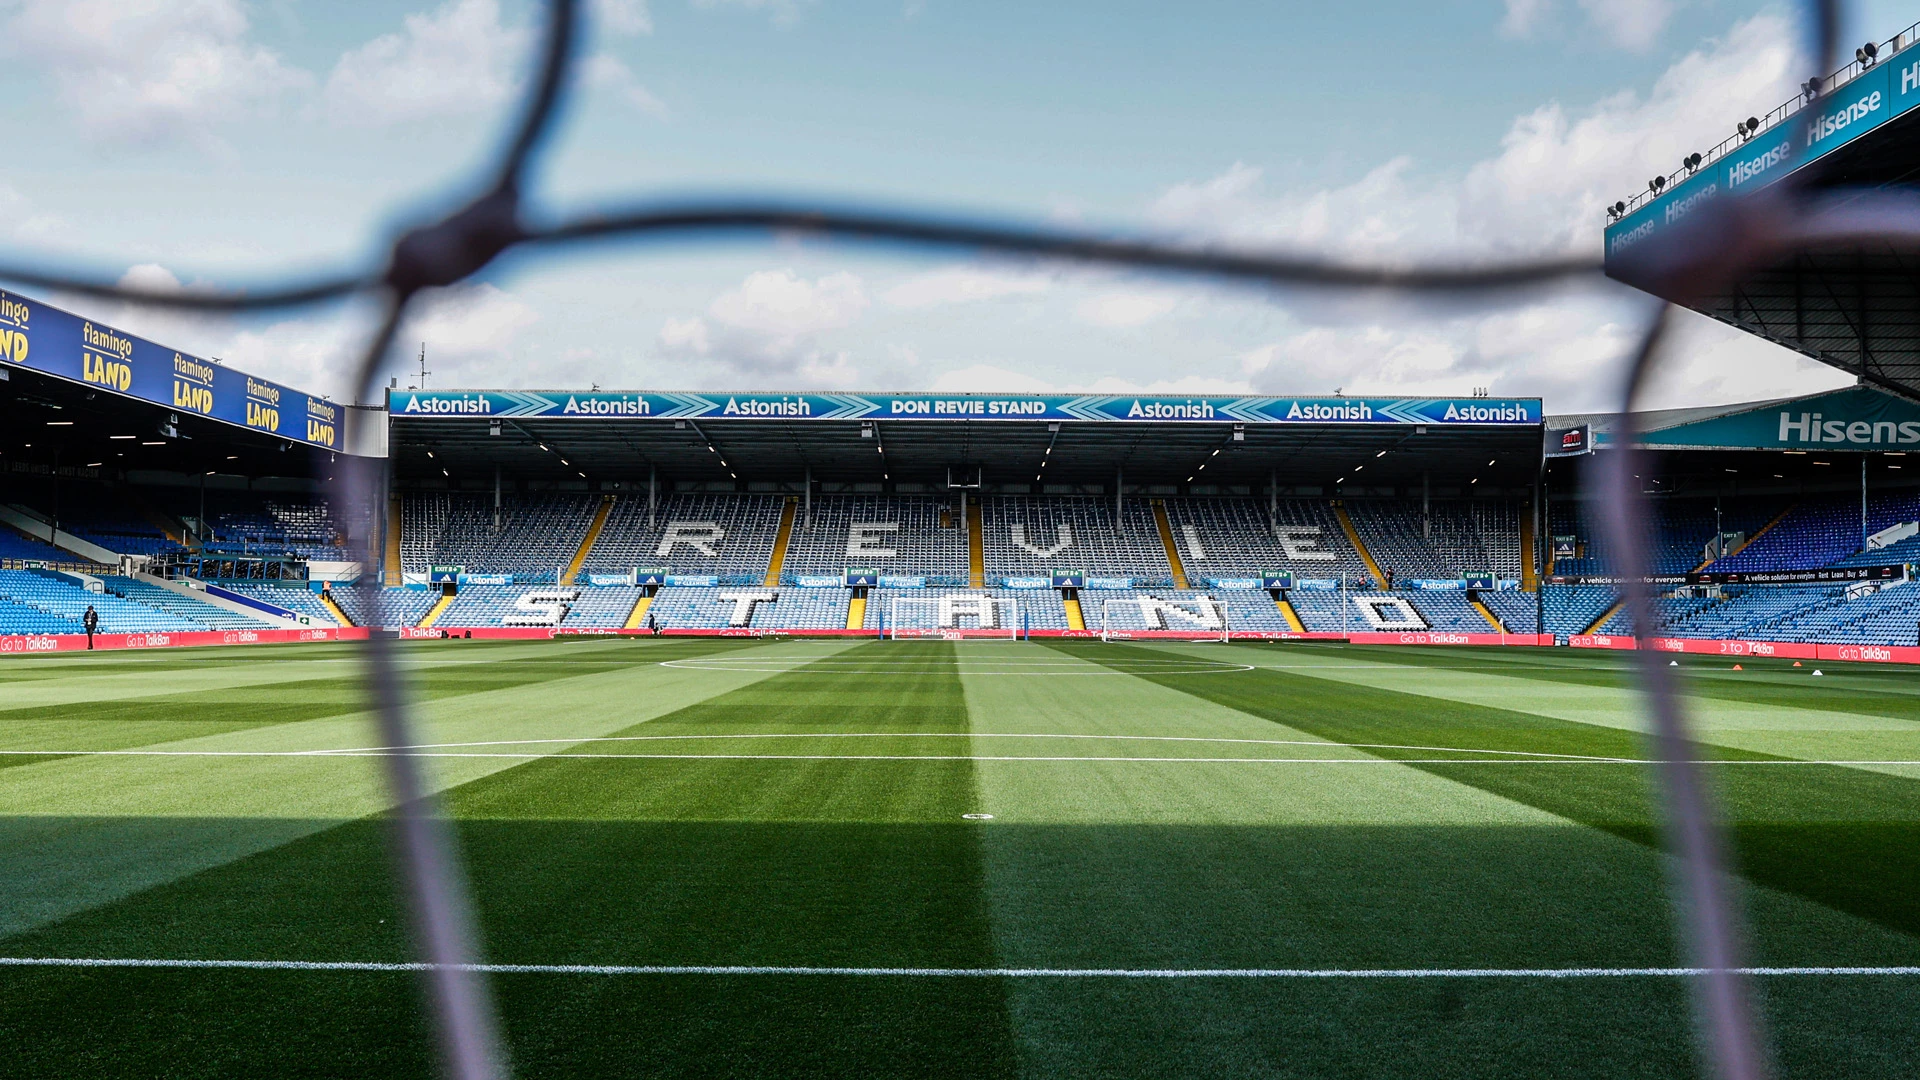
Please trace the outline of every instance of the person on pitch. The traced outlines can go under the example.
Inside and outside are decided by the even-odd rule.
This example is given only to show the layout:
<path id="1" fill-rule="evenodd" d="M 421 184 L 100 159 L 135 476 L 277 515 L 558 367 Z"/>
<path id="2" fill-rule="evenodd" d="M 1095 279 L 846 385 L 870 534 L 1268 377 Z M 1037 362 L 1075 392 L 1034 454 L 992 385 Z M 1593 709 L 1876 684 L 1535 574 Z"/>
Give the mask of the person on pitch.
<path id="1" fill-rule="evenodd" d="M 94 650 L 94 638 L 98 625 L 98 616 L 94 607 L 89 603 L 83 616 L 83 625 L 87 638 L 87 650 Z"/>

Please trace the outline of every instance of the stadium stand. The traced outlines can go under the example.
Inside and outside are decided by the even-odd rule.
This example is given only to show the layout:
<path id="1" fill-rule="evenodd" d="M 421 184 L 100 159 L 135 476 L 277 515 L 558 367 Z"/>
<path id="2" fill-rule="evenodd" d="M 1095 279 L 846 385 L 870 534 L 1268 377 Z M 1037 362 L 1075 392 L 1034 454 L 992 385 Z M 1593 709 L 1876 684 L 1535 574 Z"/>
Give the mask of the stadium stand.
<path id="1" fill-rule="evenodd" d="M 405 572 L 425 573 L 432 564 L 462 565 L 473 574 L 513 574 L 518 581 L 551 583 L 572 559 L 586 535 L 598 496 L 550 494 L 503 500 L 499 527 L 496 531 L 491 495 L 459 495 L 408 496 L 403 502 L 402 561 Z"/>
<path id="2" fill-rule="evenodd" d="M 529 625 L 607 628 L 620 628 L 640 595 L 639 589 L 622 587 L 532 586 L 464 586 L 434 624 L 439 628 Z"/>
<path id="3" fill-rule="evenodd" d="M 814 499 L 811 527 L 798 517 L 783 566 L 784 581 L 792 581 L 796 575 L 840 575 L 847 567 L 874 568 L 887 575 L 926 577 L 928 585 L 967 585 L 969 567 L 966 529 L 957 520 L 955 503 L 933 498 L 877 496 L 825 496 Z"/>
<path id="4" fill-rule="evenodd" d="M 1535 593 L 1512 590 L 1495 591 L 1479 591 L 1478 597 L 1494 614 L 1508 633 L 1521 634 L 1539 634 L 1539 601 Z"/>
<path id="5" fill-rule="evenodd" d="M 1462 570 L 1489 571 L 1509 580 L 1520 576 L 1519 507 L 1505 500 L 1434 500 L 1426 513 L 1430 529 L 1423 529 L 1422 513 L 1417 503 L 1393 500 L 1349 499 L 1343 503 L 1362 541 L 1383 571 L 1391 573 L 1395 581 L 1455 578 Z"/>
<path id="6" fill-rule="evenodd" d="M 326 502 L 287 496 L 266 497 L 242 493 L 208 493 L 207 518 L 212 540 L 251 549 L 291 552 L 307 559 L 336 560 L 343 558 L 344 533 Z"/>
<path id="7" fill-rule="evenodd" d="M 224 588 L 286 609 L 307 617 L 317 626 L 337 625 L 337 620 L 305 582 L 281 582 L 235 581 L 220 583 Z"/>
<path id="8" fill-rule="evenodd" d="M 1858 499 L 1831 497 L 1803 500 L 1763 535 L 1729 557 L 1718 560 L 1708 569 L 1719 572 L 1821 567 L 1863 552 L 1865 536 L 1894 524 L 1920 520 L 1920 493 L 1877 494 L 1868 500 L 1866 529 L 1863 534 L 1861 507 Z M 1868 563 L 1879 561 L 1881 556 L 1869 555 Z"/>
<path id="9" fill-rule="evenodd" d="M 848 614 L 849 589 L 775 588 L 756 584 L 721 588 L 664 587 L 657 593 L 649 612 L 661 626 L 698 629 L 844 629 Z M 743 609 L 747 616 L 746 622 L 736 621 Z M 752 598 L 743 607 L 742 597 Z"/>
<path id="10" fill-rule="evenodd" d="M 1576 635 L 1584 633 L 1599 619 L 1619 603 L 1619 595 L 1613 587 L 1608 585 L 1576 585 L 1550 587 L 1543 598 L 1545 626 L 1538 632 L 1559 635 Z"/>
<path id="11" fill-rule="evenodd" d="M 1055 568 L 1083 569 L 1089 575 L 1131 578 L 1136 585 L 1170 586 L 1174 579 L 1151 507 L 1139 499 L 1126 500 L 1123 516 L 1117 517 L 1111 500 L 1088 497 L 991 496 L 983 502 L 984 557 L 988 585 L 998 585 L 1009 577 L 1043 577 Z"/>
<path id="12" fill-rule="evenodd" d="M 785 500 L 782 496 L 750 495 L 677 494 L 662 500 L 649 527 L 646 499 L 626 496 L 618 499 L 583 567 L 590 572 L 623 573 L 636 567 L 668 567 L 675 575 L 714 575 L 722 585 L 761 584 L 770 561 Z M 579 526 L 583 534 L 586 523 L 584 515 Z"/>
<path id="13" fill-rule="evenodd" d="M 73 560 L 73 556 L 41 541 L 36 540 L 5 526 L 0 526 L 0 560 L 12 560 L 62 562 Z"/>
<path id="14" fill-rule="evenodd" d="M 179 612 L 141 602 L 146 595 L 141 589 L 128 596 L 112 591 L 97 593 L 87 590 L 78 579 L 54 571 L 36 570 L 0 570 L 0 597 L 15 607 L 23 607 L 60 622 L 48 625 L 43 618 L 27 617 L 27 621 L 47 629 L 8 628 L 14 633 L 82 633 L 81 620 L 88 605 L 95 607 L 101 633 L 134 633 L 195 631 L 215 628 L 209 623 L 189 618 Z M 224 616 L 229 613 L 207 605 L 197 605 Z M 6 615 L 25 615 L 8 609 Z M 244 626 L 262 625 L 250 620 Z M 183 604 L 179 610 L 194 610 Z"/>
<path id="15" fill-rule="evenodd" d="M 923 589 L 872 589 L 869 594 L 864 627 L 879 633 L 892 617 L 892 599 L 897 598 L 936 600 L 942 596 L 972 596 L 985 595 L 1016 602 L 1021 630 L 1042 629 L 1063 630 L 1068 628 L 1067 616 L 1058 593 L 1048 589 L 960 588 L 927 588 Z"/>
<path id="16" fill-rule="evenodd" d="M 355 625 L 393 628 L 416 626 L 438 600 L 440 593 L 431 590 L 398 588 L 366 589 L 342 587 L 332 590 L 332 596 Z"/>
<path id="17" fill-rule="evenodd" d="M 1268 505 L 1260 499 L 1226 498 L 1167 499 L 1166 506 L 1180 556 L 1191 579 L 1201 581 L 1252 577 L 1269 570 L 1292 570 L 1300 578 L 1339 578 L 1343 573 L 1353 582 L 1368 578 L 1368 571 L 1326 503 L 1320 500 L 1288 499 L 1278 501 L 1273 530 L 1268 527 Z"/>
<path id="18" fill-rule="evenodd" d="M 1224 611 L 1224 622 L 1233 631 L 1277 632 L 1291 629 L 1268 594 L 1261 590 L 1081 590 L 1080 598 L 1088 629 L 1142 630 L 1161 629 L 1160 625 L 1149 625 L 1145 611 L 1137 602 L 1142 596 L 1174 602 L 1187 601 L 1184 607 L 1199 617 L 1205 609 L 1191 602 L 1201 600 L 1210 601 Z M 1213 628 L 1206 622 L 1173 614 L 1161 614 L 1165 629 L 1177 629 L 1203 633 Z"/>
<path id="19" fill-rule="evenodd" d="M 98 483 L 76 483 L 61 486 L 58 499 L 58 527 L 63 531 L 119 554 L 150 555 L 182 550 L 182 545 L 169 538 L 162 529 L 133 506 L 127 493 Z M 54 504 L 50 503 L 33 507 L 44 512 Z M 42 512 L 42 518 L 52 516 Z"/>

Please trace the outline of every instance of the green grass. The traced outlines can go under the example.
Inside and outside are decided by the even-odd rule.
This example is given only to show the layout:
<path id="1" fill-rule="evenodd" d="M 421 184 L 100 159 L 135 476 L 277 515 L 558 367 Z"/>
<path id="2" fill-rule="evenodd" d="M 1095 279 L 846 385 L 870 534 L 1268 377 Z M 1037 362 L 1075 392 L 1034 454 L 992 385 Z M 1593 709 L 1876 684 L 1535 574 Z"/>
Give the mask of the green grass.
<path id="1" fill-rule="evenodd" d="M 506 963 L 918 968 L 1523 968 L 1664 966 L 1678 963 L 1644 766 L 1587 762 L 1492 764 L 1493 754 L 1643 757 L 1638 711 L 1620 657 L 1559 651 L 1270 646 L 785 643 L 603 639 L 530 643 L 421 642 L 403 648 L 422 740 L 438 746 L 425 764 L 458 831 L 490 959 Z M 1093 979 L 882 976 L 513 974 L 492 979 L 518 1076 L 1693 1076 L 1686 986 L 1676 979 Z M 289 753 L 372 745 L 349 647 L 322 645 L 9 660 L 0 664 L 0 751 L 0 781 L 0 956 L 398 961 L 411 958 L 392 883 L 378 759 Z M 1736 851 L 1755 962 L 1790 965 L 1920 965 L 1920 765 L 1920 689 L 1895 670 L 1693 661 L 1682 673 Z M 360 972 L 0 968 L 0 1076 L 423 1076 L 434 1069 L 415 976 Z M 1784 1076 L 1904 1076 L 1920 1038 L 1920 976 L 1768 978 L 1758 987 Z"/>

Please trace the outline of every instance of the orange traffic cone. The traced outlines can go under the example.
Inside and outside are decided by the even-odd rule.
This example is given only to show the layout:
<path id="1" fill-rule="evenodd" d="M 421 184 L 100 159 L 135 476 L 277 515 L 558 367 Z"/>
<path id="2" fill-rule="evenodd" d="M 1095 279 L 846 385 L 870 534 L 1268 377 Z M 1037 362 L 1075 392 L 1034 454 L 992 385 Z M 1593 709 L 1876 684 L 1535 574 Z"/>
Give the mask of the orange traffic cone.
<path id="1" fill-rule="evenodd" d="M 1796 668 L 1803 667 L 1802 662 L 1795 660 L 1792 665 L 1792 666 Z"/>
<path id="2" fill-rule="evenodd" d="M 1743 670 L 1743 666 L 1737 663 L 1731 669 L 1736 671 Z"/>

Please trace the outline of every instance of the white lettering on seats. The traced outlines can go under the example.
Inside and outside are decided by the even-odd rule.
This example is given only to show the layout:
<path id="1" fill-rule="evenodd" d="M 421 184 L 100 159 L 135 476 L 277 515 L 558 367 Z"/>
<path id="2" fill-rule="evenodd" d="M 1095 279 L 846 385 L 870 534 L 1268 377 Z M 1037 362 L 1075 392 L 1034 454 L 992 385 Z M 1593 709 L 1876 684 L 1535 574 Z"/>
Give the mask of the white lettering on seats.
<path id="1" fill-rule="evenodd" d="M 1052 547 L 1042 548 L 1028 541 L 1026 525 L 1021 523 L 1011 524 L 1010 535 L 1011 542 L 1016 546 L 1043 557 L 1050 557 L 1071 546 L 1074 540 L 1070 523 L 1062 523 L 1056 525 L 1056 542 Z"/>
<path id="2" fill-rule="evenodd" d="M 757 606 L 761 603 L 777 602 L 778 593 L 767 589 L 743 592 L 721 592 L 718 599 L 734 602 L 729 618 L 728 627 L 746 627 L 750 625 Z"/>
<path id="3" fill-rule="evenodd" d="M 1313 539 L 1321 535 L 1322 530 L 1319 526 L 1301 525 L 1276 525 L 1274 527 L 1275 536 L 1289 559 L 1301 561 L 1337 561 L 1335 553 L 1316 548 Z"/>
<path id="4" fill-rule="evenodd" d="M 1193 627 L 1212 630 L 1222 629 L 1223 625 L 1218 609 L 1212 601 L 1200 598 L 1167 600 L 1149 596 L 1142 596 L 1137 598 L 1143 620 L 1149 629 L 1169 629 L 1168 616 L 1174 616 Z"/>
<path id="5" fill-rule="evenodd" d="M 578 598 L 579 589 L 548 589 L 531 591 L 516 598 L 514 606 L 518 614 L 508 615 L 502 619 L 502 626 L 557 626 L 571 610 L 571 603 Z"/>
<path id="6" fill-rule="evenodd" d="M 1353 603 L 1359 608 L 1363 617 L 1375 631 L 1423 631 L 1428 629 L 1427 623 L 1407 601 L 1399 597 L 1383 595 L 1353 596 Z"/>
<path id="7" fill-rule="evenodd" d="M 938 598 L 937 620 L 939 628 L 960 628 L 959 620 L 964 617 L 975 619 L 979 629 L 993 629 L 998 627 L 999 602 L 995 597 L 981 594 L 961 594 L 957 595 L 944 595 Z M 1013 526 L 1017 531 L 1020 526 Z"/>
<path id="8" fill-rule="evenodd" d="M 1181 529 L 1188 546 L 1188 558 L 1192 561 L 1205 561 L 1207 556 L 1196 527 L 1190 524 L 1183 524 Z"/>
<path id="9" fill-rule="evenodd" d="M 656 556 L 669 556 L 676 547 L 683 544 L 709 556 L 717 556 L 716 544 L 725 536 L 725 531 L 717 522 L 693 522 L 671 521 L 666 524 L 662 538 L 655 552 Z"/>
<path id="10" fill-rule="evenodd" d="M 896 522 L 855 522 L 850 525 L 845 554 L 851 558 L 893 558 L 898 554 L 895 548 L 877 546 L 883 542 L 882 534 L 899 532 L 900 525 Z"/>

